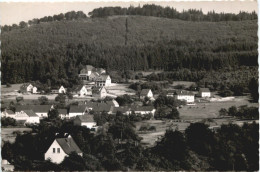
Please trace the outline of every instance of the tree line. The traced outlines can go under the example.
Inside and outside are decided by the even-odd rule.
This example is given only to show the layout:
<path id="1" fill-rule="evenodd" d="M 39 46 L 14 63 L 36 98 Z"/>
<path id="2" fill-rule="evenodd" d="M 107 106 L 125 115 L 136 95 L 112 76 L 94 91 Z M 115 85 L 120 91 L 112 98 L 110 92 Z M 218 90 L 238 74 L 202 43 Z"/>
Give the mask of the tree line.
<path id="1" fill-rule="evenodd" d="M 138 7 L 131 6 L 127 8 L 117 7 L 105 7 L 97 8 L 90 12 L 89 11 L 89 16 L 94 18 L 99 17 L 106 17 L 116 15 L 135 15 L 150 16 L 167 18 L 184 20 L 187 21 L 207 21 L 212 22 L 227 21 L 231 21 L 252 20 L 257 19 L 257 14 L 255 11 L 251 12 L 252 13 L 248 12 L 241 11 L 237 14 L 229 13 L 217 13 L 213 10 L 214 11 L 210 11 L 206 14 L 203 13 L 202 10 L 198 10 L 194 9 L 184 10 L 181 12 L 177 11 L 175 8 L 167 6 L 168 7 L 163 7 L 158 5 L 152 4 L 146 4 L 141 7 L 140 8 L 140 4 Z"/>
<path id="2" fill-rule="evenodd" d="M 10 31 L 14 29 L 25 28 L 33 25 L 38 24 L 45 22 L 61 21 L 64 20 L 74 20 L 83 19 L 87 18 L 86 14 L 81 11 L 76 11 L 78 12 L 72 11 L 65 13 L 61 13 L 57 15 L 50 16 L 46 16 L 38 19 L 39 18 L 34 18 L 34 19 L 27 21 L 29 22 L 22 21 L 18 24 L 20 25 L 15 24 L 9 25 L 5 25 L 1 27 L 1 31 L 4 32 Z"/>

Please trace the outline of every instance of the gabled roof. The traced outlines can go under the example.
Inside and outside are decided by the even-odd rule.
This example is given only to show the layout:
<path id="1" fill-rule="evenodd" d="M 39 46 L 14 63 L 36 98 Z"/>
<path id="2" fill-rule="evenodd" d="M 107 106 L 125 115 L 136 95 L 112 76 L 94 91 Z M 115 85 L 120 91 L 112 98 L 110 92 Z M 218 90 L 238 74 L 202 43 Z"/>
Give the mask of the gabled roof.
<path id="1" fill-rule="evenodd" d="M 76 86 L 74 90 L 76 91 L 80 91 L 84 86 L 86 89 L 86 86 L 82 84 L 77 86 Z"/>
<path id="2" fill-rule="evenodd" d="M 27 88 L 28 86 L 33 84 L 27 83 L 26 83 L 24 84 L 19 88 L 22 90 L 28 89 Z"/>
<path id="3" fill-rule="evenodd" d="M 93 111 L 98 112 L 103 112 L 103 111 L 107 112 L 112 111 L 111 105 L 105 103 L 93 102 L 85 102 L 85 103 L 87 107 L 88 108 L 92 108 Z"/>
<path id="4" fill-rule="evenodd" d="M 31 110 L 24 110 L 25 113 L 30 117 L 39 117 Z"/>
<path id="5" fill-rule="evenodd" d="M 68 112 L 73 113 L 79 113 L 77 112 L 81 113 L 85 112 L 86 106 L 87 105 L 78 105 L 80 106 L 76 105 L 71 105 L 70 107 L 70 111 Z"/>
<path id="6" fill-rule="evenodd" d="M 102 89 L 103 89 L 107 90 L 103 87 L 93 87 L 92 90 L 92 94 L 99 94 L 100 93 Z"/>
<path id="7" fill-rule="evenodd" d="M 200 88 L 200 90 L 198 91 L 203 92 L 210 92 L 209 88 Z"/>
<path id="8" fill-rule="evenodd" d="M 106 81 L 108 79 L 109 75 L 103 75 L 103 74 L 99 76 L 96 80 L 97 81 Z"/>
<path id="9" fill-rule="evenodd" d="M 183 95 L 194 96 L 194 93 L 190 92 L 191 91 L 182 90 L 178 90 L 174 93 L 177 95 Z"/>
<path id="10" fill-rule="evenodd" d="M 98 77 L 100 75 L 96 72 L 93 72 L 89 75 L 91 76 Z"/>
<path id="11" fill-rule="evenodd" d="M 79 153 L 83 153 L 75 142 L 72 137 L 67 137 L 69 138 L 56 138 L 56 140 L 61 147 L 65 153 L 69 155 L 70 154 L 73 152 Z"/>
<path id="12" fill-rule="evenodd" d="M 36 113 L 42 113 L 40 112 L 46 113 L 50 110 L 52 105 L 17 105 L 16 107 L 15 105 L 16 112 L 19 112 L 23 110 L 23 111 L 26 110 L 31 110 L 35 112 Z"/>
<path id="13" fill-rule="evenodd" d="M 75 117 L 77 118 L 82 122 L 95 122 L 93 116 L 94 115 L 81 115 L 83 116 L 79 116 Z"/>
<path id="14" fill-rule="evenodd" d="M 140 95 L 142 96 L 146 96 L 149 92 L 151 89 L 142 89 Z"/>

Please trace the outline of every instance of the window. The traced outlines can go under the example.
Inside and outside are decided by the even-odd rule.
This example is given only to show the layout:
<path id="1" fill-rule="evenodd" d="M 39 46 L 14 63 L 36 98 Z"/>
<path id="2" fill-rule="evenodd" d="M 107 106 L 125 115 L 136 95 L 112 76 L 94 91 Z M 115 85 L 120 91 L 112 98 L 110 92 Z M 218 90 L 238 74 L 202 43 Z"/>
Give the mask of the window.
<path id="1" fill-rule="evenodd" d="M 60 153 L 60 148 L 57 148 L 57 153 Z"/>
<path id="2" fill-rule="evenodd" d="M 55 153 L 55 148 L 53 148 L 53 153 Z"/>

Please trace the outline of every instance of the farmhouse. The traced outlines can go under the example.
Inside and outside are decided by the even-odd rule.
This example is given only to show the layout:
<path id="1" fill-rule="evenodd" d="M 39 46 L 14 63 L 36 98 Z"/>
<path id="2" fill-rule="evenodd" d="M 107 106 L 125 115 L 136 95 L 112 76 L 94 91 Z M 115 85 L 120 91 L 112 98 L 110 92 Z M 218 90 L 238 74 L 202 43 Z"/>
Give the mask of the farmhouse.
<path id="1" fill-rule="evenodd" d="M 209 89 L 207 88 L 200 88 L 199 92 L 199 96 L 203 98 L 207 97 L 211 97 L 211 93 Z"/>
<path id="2" fill-rule="evenodd" d="M 37 115 L 41 118 L 49 117 L 48 116 L 48 112 L 55 107 L 52 106 L 54 105 L 22 105 L 24 106 L 19 105 L 17 106 L 15 106 L 16 111 L 19 111 L 17 112 L 24 110 L 30 110 L 34 111 L 36 115 Z"/>
<path id="3" fill-rule="evenodd" d="M 183 100 L 187 102 L 188 103 L 194 102 L 194 94 L 191 92 L 182 90 L 180 91 L 176 91 L 175 94 L 175 98 L 179 100 Z"/>
<path id="4" fill-rule="evenodd" d="M 87 106 L 88 111 L 93 111 L 99 113 L 103 112 L 112 113 L 112 109 L 113 111 L 112 107 L 114 107 L 106 103 L 92 102 L 85 102 L 86 108 Z"/>
<path id="5" fill-rule="evenodd" d="M 37 93 L 37 88 L 35 87 L 31 84 L 23 84 L 20 88 L 20 92 L 23 93 L 33 93 L 33 94 Z"/>
<path id="6" fill-rule="evenodd" d="M 105 87 L 93 87 L 92 90 L 92 96 L 98 98 L 105 98 L 107 95 L 107 89 L 106 91 Z"/>
<path id="7" fill-rule="evenodd" d="M 1 117 L 7 117 L 14 118 L 15 117 L 15 113 L 11 110 L 9 110 L 5 109 L 5 110 L 1 112 Z"/>
<path id="8" fill-rule="evenodd" d="M 145 99 L 145 97 L 147 97 L 151 99 L 152 97 L 153 99 L 153 94 L 151 90 L 152 89 L 142 89 L 140 95 L 140 99 Z"/>
<path id="9" fill-rule="evenodd" d="M 69 114 L 69 118 L 71 118 L 75 117 L 79 115 L 79 116 L 84 115 L 85 115 L 85 114 L 87 110 L 87 109 L 86 105 L 78 105 L 80 106 L 75 105 L 71 105 L 70 107 Z"/>
<path id="10" fill-rule="evenodd" d="M 90 90 L 89 92 L 87 88 L 85 85 L 81 85 L 79 86 L 75 89 L 75 93 L 79 96 L 83 96 L 90 95 L 91 94 Z"/>
<path id="11" fill-rule="evenodd" d="M 106 86 L 110 86 L 111 84 L 111 79 L 109 75 L 100 75 L 100 76 L 96 78 L 95 85 L 99 87 Z"/>
<path id="12" fill-rule="evenodd" d="M 23 121 L 25 123 L 31 124 L 40 123 L 39 116 L 38 116 L 31 110 L 25 110 L 23 111 L 19 111 L 21 112 L 17 111 L 15 114 L 15 118 L 13 119 L 16 119 L 19 123 L 19 121 Z"/>
<path id="13" fill-rule="evenodd" d="M 85 126 L 90 129 L 96 127 L 96 122 L 94 120 L 93 115 L 83 115 L 81 116 L 76 116 L 76 117 L 73 122 L 74 122 L 74 125 L 83 126 Z"/>
<path id="14" fill-rule="evenodd" d="M 44 155 L 45 160 L 46 160 L 50 159 L 53 163 L 57 163 L 58 164 L 62 162 L 66 156 L 70 156 L 68 155 L 75 151 L 78 155 L 83 156 L 83 153 L 75 142 L 73 138 L 72 138 L 69 134 L 67 138 L 56 138 L 50 146 Z"/>
<path id="15" fill-rule="evenodd" d="M 104 69 L 100 68 L 96 68 L 91 65 L 87 65 L 80 71 L 79 78 L 82 80 L 89 81 L 93 81 L 100 75 L 104 73 L 106 73 L 106 71 Z"/>
<path id="16" fill-rule="evenodd" d="M 152 106 L 135 106 L 130 109 L 136 114 L 142 114 L 140 115 L 151 114 L 153 116 L 154 116 L 156 109 Z"/>

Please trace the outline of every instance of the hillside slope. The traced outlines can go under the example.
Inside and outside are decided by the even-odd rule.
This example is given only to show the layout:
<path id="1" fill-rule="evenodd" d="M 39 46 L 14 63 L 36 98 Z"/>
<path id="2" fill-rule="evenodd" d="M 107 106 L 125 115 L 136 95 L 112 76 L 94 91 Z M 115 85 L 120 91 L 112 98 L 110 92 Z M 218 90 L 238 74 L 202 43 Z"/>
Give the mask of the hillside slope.
<path id="1" fill-rule="evenodd" d="M 153 17 L 137 16 L 112 16 L 114 17 L 86 19 L 70 21 L 59 21 L 44 23 L 33 25 L 27 28 L 13 30 L 9 32 L 5 32 L 1 35 L 2 47 L 3 81 L 14 83 L 37 79 L 44 80 L 44 74 L 48 73 L 53 76 L 66 78 L 76 74 L 82 65 L 89 64 L 110 69 L 120 70 L 124 69 L 139 70 L 154 68 L 168 70 L 175 70 L 179 68 L 202 69 L 208 70 L 221 68 L 229 66 L 233 67 L 241 65 L 256 65 L 257 59 L 257 20 L 220 22 L 193 22 Z"/>

